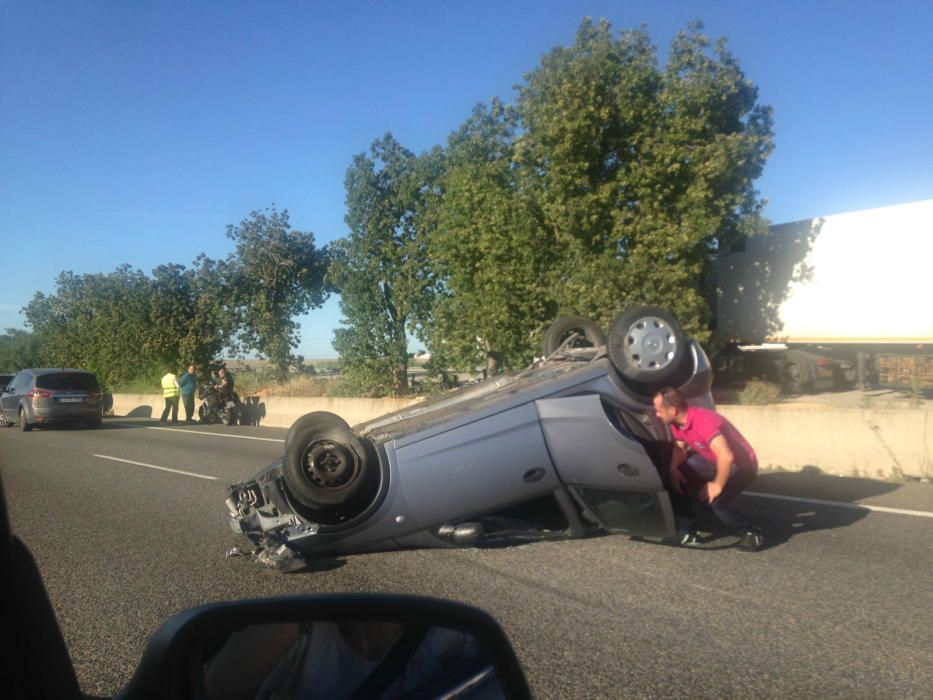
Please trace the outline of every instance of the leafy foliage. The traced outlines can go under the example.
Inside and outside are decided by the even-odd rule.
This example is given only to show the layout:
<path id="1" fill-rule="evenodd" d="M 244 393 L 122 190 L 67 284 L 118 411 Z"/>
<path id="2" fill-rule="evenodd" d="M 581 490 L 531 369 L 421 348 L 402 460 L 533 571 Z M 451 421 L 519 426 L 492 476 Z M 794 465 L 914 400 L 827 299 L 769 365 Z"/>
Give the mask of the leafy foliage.
<path id="1" fill-rule="evenodd" d="M 226 268 L 231 281 L 228 299 L 220 300 L 233 314 L 235 309 L 240 325 L 240 339 L 244 349 L 257 351 L 268 359 L 275 369 L 278 379 L 283 380 L 287 377 L 290 363 L 294 361 L 300 364 L 300 358 L 292 357 L 292 351 L 299 343 L 298 327 L 295 317 L 323 304 L 327 297 L 323 282 L 329 259 L 327 250 L 316 248 L 313 233 L 292 230 L 287 211 L 278 212 L 273 208 L 262 212 L 254 211 L 236 226 L 228 226 L 227 236 L 236 243 L 236 248 L 227 261 Z"/>
<path id="2" fill-rule="evenodd" d="M 421 227 L 426 224 L 423 213 L 435 194 L 432 188 L 441 165 L 437 152 L 418 157 L 400 145 L 390 133 L 371 144 L 369 152 L 356 155 L 346 175 L 348 236 L 336 242 L 328 279 L 341 295 L 340 306 L 347 320 L 335 332 L 334 345 L 341 357 L 345 384 L 357 392 L 368 386 L 383 385 L 398 395 L 407 391 L 408 352 L 406 331 L 426 316 L 433 293 L 433 276 L 428 266 Z"/>
<path id="3" fill-rule="evenodd" d="M 155 269 L 152 278 L 125 265 L 110 273 L 77 275 L 65 271 L 58 276 L 54 295 L 37 293 L 24 310 L 40 349 L 41 364 L 82 367 L 94 371 L 106 386 L 145 377 L 155 380 L 168 369 L 176 369 L 188 362 L 205 364 L 224 347 L 232 327 L 222 307 L 216 306 L 214 295 L 225 286 L 216 262 L 201 257 L 190 270 L 178 265 L 163 265 Z"/>
<path id="4" fill-rule="evenodd" d="M 18 329 L 7 329 L 5 334 L 0 335 L 0 372 L 12 373 L 24 368 L 33 367 L 43 364 L 38 339 L 34 334 Z"/>
<path id="5" fill-rule="evenodd" d="M 527 363 L 536 352 L 549 321 L 562 314 L 588 315 L 606 326 L 628 305 L 648 303 L 672 308 L 692 336 L 708 341 L 708 310 L 703 296 L 704 267 L 709 255 L 739 236 L 764 229 L 761 200 L 752 185 L 772 148 L 771 109 L 757 104 L 757 91 L 720 40 L 713 45 L 697 22 L 673 39 L 666 67 L 659 66 L 656 50 L 644 29 L 624 31 L 614 38 L 608 23 L 583 20 L 572 46 L 554 48 L 525 79 L 512 106 L 497 100 L 476 107 L 464 125 L 449 137 L 445 151 L 421 157 L 437 166 L 419 181 L 417 159 L 388 137 L 373 144 L 372 157 L 357 156 L 347 178 L 350 238 L 343 242 L 334 275 L 342 291 L 349 328 L 339 331 L 335 345 L 349 368 L 365 365 L 377 377 L 400 371 L 405 322 L 429 345 L 436 362 L 470 367 L 484 361 L 490 370 Z"/>

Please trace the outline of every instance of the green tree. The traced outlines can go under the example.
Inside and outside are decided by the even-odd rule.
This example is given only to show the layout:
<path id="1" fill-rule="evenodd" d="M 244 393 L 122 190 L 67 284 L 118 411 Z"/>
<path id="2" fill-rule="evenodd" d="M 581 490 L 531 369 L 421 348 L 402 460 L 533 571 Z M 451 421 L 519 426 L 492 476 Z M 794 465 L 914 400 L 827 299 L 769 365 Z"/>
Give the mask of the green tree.
<path id="1" fill-rule="evenodd" d="M 228 259 L 226 272 L 230 282 L 230 308 L 235 309 L 240 325 L 240 340 L 244 349 L 256 351 L 269 360 L 278 381 L 286 380 L 293 351 L 300 341 L 299 328 L 295 317 L 323 304 L 328 295 L 323 282 L 329 259 L 327 248 L 316 248 L 313 234 L 292 229 L 287 211 L 272 210 L 254 211 L 236 226 L 227 226 L 227 236 L 237 244 L 235 250 Z"/>
<path id="2" fill-rule="evenodd" d="M 710 254 L 739 235 L 763 229 L 762 201 L 752 186 L 772 149 L 771 108 L 757 104 L 757 88 L 747 80 L 722 40 L 713 44 L 694 23 L 672 41 L 666 66 L 662 68 L 646 30 L 628 30 L 614 37 L 607 22 L 582 21 L 572 46 L 554 48 L 524 80 L 513 108 L 497 102 L 479 107 L 447 144 L 445 173 L 429 239 L 431 267 L 438 276 L 433 335 L 427 342 L 435 354 L 446 353 L 464 363 L 485 358 L 488 367 L 529 361 L 548 322 L 561 313 L 583 314 L 607 324 L 626 306 L 641 303 L 659 304 L 675 310 L 687 331 L 702 340 L 708 339 L 707 309 L 702 289 L 704 264 Z"/>
<path id="3" fill-rule="evenodd" d="M 584 20 L 571 47 L 553 49 L 520 87 L 517 108 L 525 130 L 517 144 L 519 166 L 562 260 L 549 277 L 559 310 L 586 314 L 608 323 L 624 306 L 634 303 L 657 303 L 674 309 L 687 330 L 702 340 L 708 338 L 706 305 L 700 288 L 705 260 L 721 242 L 764 227 L 760 214 L 763 203 L 752 186 L 773 147 L 771 109 L 757 104 L 757 89 L 744 75 L 721 39 L 713 45 L 696 22 L 673 40 L 665 69 L 658 68 L 656 53 L 645 30 L 624 31 L 614 39 L 608 23 Z"/>
<path id="4" fill-rule="evenodd" d="M 148 335 L 149 281 L 143 273 L 125 264 L 112 273 L 76 275 L 70 271 L 62 272 L 56 280 L 56 292 L 49 295 L 37 293 L 24 310 L 28 324 L 40 341 L 44 358 L 50 365 L 80 367 L 94 371 L 105 385 L 136 378 L 149 368 L 154 360 L 150 353 L 151 340 Z"/>
<path id="5" fill-rule="evenodd" d="M 107 386 L 145 378 L 154 382 L 169 368 L 179 368 L 188 361 L 205 364 L 228 343 L 234 327 L 232 317 L 218 301 L 224 298 L 224 265 L 201 256 L 191 270 L 179 265 L 163 265 L 156 268 L 151 278 L 125 264 L 110 273 L 76 275 L 71 272 L 62 272 L 57 279 L 55 293 L 47 295 L 38 292 L 24 310 L 45 363 L 55 366 L 76 366 L 94 371 Z"/>
<path id="6" fill-rule="evenodd" d="M 4 334 L 0 335 L 0 371 L 7 373 L 15 372 L 25 368 L 41 366 L 43 362 L 38 338 L 32 333 L 19 329 L 8 328 Z"/>
<path id="7" fill-rule="evenodd" d="M 336 330 L 333 345 L 340 355 L 344 374 L 351 385 L 383 384 L 397 394 L 407 393 L 408 356 L 406 332 L 428 317 L 433 289 L 433 279 L 427 263 L 424 238 L 421 232 L 428 201 L 437 196 L 435 185 L 442 163 L 439 151 L 417 156 L 400 145 L 390 133 L 371 144 L 370 152 L 356 155 L 345 177 L 348 235 L 334 244 L 335 254 L 327 277 L 341 295 L 340 307 L 345 317 L 344 327 Z"/>
<path id="8" fill-rule="evenodd" d="M 435 204 L 428 242 L 431 266 L 442 281 L 432 311 L 432 323 L 425 325 L 424 339 L 434 356 L 458 366 L 474 367 L 483 363 L 492 374 L 505 364 L 523 362 L 531 357 L 544 320 L 552 317 L 556 309 L 548 284 L 548 271 L 556 264 L 554 244 L 542 224 L 541 212 L 523 189 L 522 173 L 514 167 L 518 120 L 515 111 L 495 99 L 490 107 L 478 106 L 463 127 L 449 138 L 446 153 L 446 170 L 442 181 L 443 195 Z"/>

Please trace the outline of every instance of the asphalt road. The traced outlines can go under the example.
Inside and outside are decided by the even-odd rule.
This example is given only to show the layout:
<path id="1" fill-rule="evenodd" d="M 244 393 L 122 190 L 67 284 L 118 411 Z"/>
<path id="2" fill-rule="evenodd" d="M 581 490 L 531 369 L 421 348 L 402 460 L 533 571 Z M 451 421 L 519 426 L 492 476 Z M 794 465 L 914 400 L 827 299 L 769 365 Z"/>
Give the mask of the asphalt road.
<path id="1" fill-rule="evenodd" d="M 223 518 L 226 484 L 248 477 L 281 454 L 284 429 L 202 426 L 166 430 L 147 420 L 107 419 L 102 430 L 64 429 L 20 433 L 14 428 L 0 429 L 0 461 L 14 528 L 36 555 L 85 693 L 111 695 L 129 679 L 149 635 L 166 617 L 185 607 L 215 600 L 333 591 L 378 591 L 426 594 L 468 602 L 492 612 L 510 635 L 536 696 L 543 698 L 751 698 L 929 697 L 933 674 L 933 517 L 853 508 L 852 502 L 933 514 L 933 486 L 787 473 L 762 474 L 742 505 L 762 521 L 771 546 L 753 555 L 730 548 L 691 550 L 638 542 L 619 536 L 534 544 L 505 549 L 431 550 L 362 555 L 316 563 L 312 570 L 286 576 L 263 569 L 245 558 L 224 559 L 232 540 Z M 834 501 L 839 505 L 790 500 L 786 497 Z M 161 471 L 108 457 L 177 470 Z M 211 481 L 179 472 L 217 477 Z"/>

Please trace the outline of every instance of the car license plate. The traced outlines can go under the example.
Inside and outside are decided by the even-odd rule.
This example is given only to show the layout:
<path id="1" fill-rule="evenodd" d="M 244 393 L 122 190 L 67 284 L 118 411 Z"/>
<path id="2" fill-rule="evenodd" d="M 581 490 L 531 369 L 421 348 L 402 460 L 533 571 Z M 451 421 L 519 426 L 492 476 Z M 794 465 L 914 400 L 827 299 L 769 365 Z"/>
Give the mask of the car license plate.
<path id="1" fill-rule="evenodd" d="M 66 397 L 58 399 L 62 403 L 80 403 L 84 401 L 84 399 L 80 397 Z"/>

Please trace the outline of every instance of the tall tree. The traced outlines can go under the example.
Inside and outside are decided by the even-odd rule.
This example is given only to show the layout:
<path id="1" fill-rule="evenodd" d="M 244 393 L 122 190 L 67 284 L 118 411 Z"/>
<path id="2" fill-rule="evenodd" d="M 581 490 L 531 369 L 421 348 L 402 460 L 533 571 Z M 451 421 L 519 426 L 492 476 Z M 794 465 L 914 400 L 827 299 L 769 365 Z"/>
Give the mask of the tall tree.
<path id="1" fill-rule="evenodd" d="M 369 152 L 356 155 L 345 177 L 348 235 L 335 244 L 335 253 L 328 277 L 341 296 L 340 306 L 345 318 L 344 327 L 336 330 L 333 344 L 341 357 L 344 371 L 350 382 L 390 385 L 393 393 L 402 394 L 408 390 L 408 367 L 407 332 L 427 316 L 433 289 L 433 281 L 427 263 L 424 238 L 420 230 L 427 201 L 436 196 L 435 185 L 442 163 L 439 151 L 417 156 L 400 145 L 390 133 L 371 144 Z"/>
<path id="2" fill-rule="evenodd" d="M 700 288 L 704 261 L 722 240 L 762 227 L 761 201 L 753 187 L 772 148 L 771 108 L 757 104 L 757 88 L 746 78 L 721 39 L 713 45 L 696 22 L 672 41 L 666 68 L 658 68 L 655 50 L 645 30 L 626 31 L 614 39 L 608 22 L 583 21 L 573 46 L 552 50 L 520 87 L 517 108 L 525 129 L 518 146 L 520 165 L 549 231 L 560 248 L 561 265 L 552 270 L 551 284 L 559 309 L 590 315 L 607 323 L 624 306 L 631 303 L 659 303 L 676 311 L 687 329 L 700 339 L 707 338 L 707 310 Z"/>
<path id="3" fill-rule="evenodd" d="M 425 340 L 434 355 L 441 355 L 457 366 L 485 365 L 492 374 L 505 364 L 523 361 L 531 355 L 534 337 L 539 336 L 544 319 L 551 318 L 556 310 L 548 285 L 548 271 L 556 262 L 554 245 L 542 223 L 541 213 L 524 190 L 521 174 L 515 167 L 517 116 L 514 110 L 495 99 L 489 107 L 478 105 L 469 120 L 448 139 L 442 197 L 436 202 L 428 240 L 431 265 L 442 282 L 432 310 L 433 323 L 425 324 Z"/>
<path id="4" fill-rule="evenodd" d="M 548 322 L 563 312 L 591 316 L 606 325 L 628 305 L 647 302 L 672 308 L 690 333 L 702 340 L 708 338 L 707 309 L 701 288 L 704 262 L 713 251 L 739 234 L 763 229 L 762 202 L 753 186 L 772 148 L 771 109 L 757 104 L 757 93 L 721 40 L 713 45 L 696 22 L 673 40 L 666 67 L 659 67 L 656 51 L 645 29 L 624 31 L 614 37 L 608 23 L 583 20 L 572 46 L 555 48 L 524 78 L 514 106 L 481 106 L 448 141 L 443 193 L 430 239 L 431 263 L 439 278 L 432 352 L 452 351 L 462 362 L 485 355 L 488 367 L 529 361 Z"/>
<path id="5" fill-rule="evenodd" d="M 254 211 L 236 226 L 228 225 L 227 236 L 237 244 L 227 263 L 231 287 L 230 306 L 236 308 L 241 326 L 241 343 L 246 350 L 255 350 L 269 360 L 279 381 L 287 378 L 293 350 L 300 343 L 299 327 L 295 317 L 323 304 L 328 295 L 323 283 L 328 263 L 328 250 L 316 247 L 313 233 L 291 229 L 288 212 L 271 208 L 264 211 Z"/>

